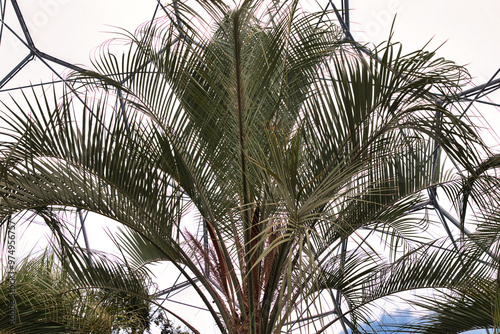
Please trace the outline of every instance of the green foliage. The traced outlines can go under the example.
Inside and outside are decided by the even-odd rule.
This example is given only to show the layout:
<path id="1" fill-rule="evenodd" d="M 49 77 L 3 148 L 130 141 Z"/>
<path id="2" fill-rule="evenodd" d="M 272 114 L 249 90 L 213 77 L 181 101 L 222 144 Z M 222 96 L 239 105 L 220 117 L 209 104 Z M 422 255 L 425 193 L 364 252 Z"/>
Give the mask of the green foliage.
<path id="1" fill-rule="evenodd" d="M 60 92 L 26 95 L 26 100 L 6 104 L 0 118 L 5 124 L 0 135 L 9 138 L 0 145 L 0 223 L 19 218 L 27 211 L 43 216 L 59 241 L 67 275 L 92 298 L 105 298 L 97 304 L 122 329 L 148 328 L 147 301 L 155 301 L 140 281 L 148 274 L 141 270 L 150 262 L 165 261 L 176 267 L 189 281 L 222 333 L 290 333 L 298 328 L 297 318 L 311 332 L 322 333 L 336 326 L 358 328 L 368 320 L 374 301 L 405 291 L 426 288 L 462 289 L 473 275 L 476 282 L 487 279 L 498 262 L 477 265 L 494 241 L 479 233 L 468 252 L 433 239 L 427 230 L 437 222 L 419 209 L 428 193 L 442 187 L 453 201 L 461 197 L 481 199 L 473 190 L 482 184 L 485 169 L 496 167 L 496 160 L 481 164 L 477 151 L 484 149 L 473 125 L 450 105 L 455 101 L 466 74 L 465 69 L 424 49 L 403 55 L 399 44 L 389 42 L 365 52 L 343 40 L 341 31 L 327 15 L 302 11 L 297 0 L 271 3 L 246 1 L 233 8 L 219 2 L 199 1 L 191 5 L 174 2 L 170 15 L 123 37 L 127 41 L 124 55 L 115 55 L 104 45 L 92 71 L 74 74 L 72 87 Z M 115 238 L 125 256 L 125 268 L 101 258 L 91 266 L 81 252 L 69 252 L 64 236 L 67 232 L 56 210 L 89 210 L 127 226 Z M 193 209 L 207 234 L 204 243 L 182 216 Z M 200 332 L 170 309 L 164 309 L 195 333 Z M 450 158 L 455 165 L 447 171 L 439 158 Z M 180 331 L 167 320 L 165 330 Z"/>
<path id="2" fill-rule="evenodd" d="M 164 312 L 160 311 L 153 321 L 155 325 L 159 327 L 161 331 L 161 334 L 192 334 L 193 332 L 186 328 L 187 327 L 181 328 L 181 326 L 175 326 L 174 322 L 168 319 L 164 313 Z"/>
<path id="3" fill-rule="evenodd" d="M 55 333 L 108 333 L 116 327 L 127 328 L 133 332 L 144 331 L 149 315 L 149 305 L 142 300 L 138 302 L 127 296 L 104 289 L 94 288 L 83 286 L 71 278 L 67 271 L 62 268 L 60 263 L 53 253 L 47 252 L 39 256 L 23 260 L 14 273 L 5 274 L 0 284 L 1 292 L 1 301 L 0 328 L 8 332 L 23 333 L 44 333 L 48 331 Z M 11 311 L 16 316 L 11 319 Z M 12 281 L 10 275 L 15 275 Z"/>

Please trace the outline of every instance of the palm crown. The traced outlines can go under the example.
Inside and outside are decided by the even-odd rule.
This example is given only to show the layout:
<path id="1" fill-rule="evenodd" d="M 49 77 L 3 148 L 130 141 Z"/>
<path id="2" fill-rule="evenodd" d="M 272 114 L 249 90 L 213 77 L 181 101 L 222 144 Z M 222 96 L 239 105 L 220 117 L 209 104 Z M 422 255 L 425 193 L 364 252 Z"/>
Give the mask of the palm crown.
<path id="1" fill-rule="evenodd" d="M 3 221 L 28 209 L 49 217 L 48 211 L 72 208 L 94 212 L 115 220 L 130 228 L 119 237 L 137 269 L 150 261 L 169 261 L 189 279 L 223 333 L 275 333 L 293 330 L 297 319 L 309 319 L 310 330 L 321 333 L 339 322 L 345 329 L 365 320 L 370 301 L 393 293 L 426 286 L 443 287 L 448 283 L 406 276 L 404 266 L 410 261 L 418 264 L 428 247 L 413 242 L 429 223 L 415 210 L 424 200 L 423 192 L 450 181 L 451 176 L 443 172 L 438 153 L 443 151 L 462 171 L 473 172 L 477 159 L 471 146 L 481 144 L 471 126 L 446 108 L 458 90 L 465 73 L 462 68 L 422 50 L 404 56 L 399 46 L 390 42 L 366 53 L 342 39 L 342 32 L 320 13 L 302 12 L 298 2 L 268 3 L 247 1 L 232 9 L 219 2 L 200 2 L 197 9 L 175 3 L 165 20 L 140 28 L 135 35 L 125 34 L 130 46 L 120 59 L 103 46 L 94 71 L 75 74 L 73 87 L 51 105 L 50 98 L 26 99 L 31 108 L 9 109 L 0 117 L 9 125 L 3 133 L 12 139 L 2 142 L 2 168 L 0 217 Z M 205 230 L 204 238 L 187 228 L 182 218 L 187 209 L 195 210 Z M 83 278 L 101 265 L 88 263 L 85 271 L 73 262 L 72 270 Z M 390 274 L 385 248 L 379 247 L 380 239 L 397 259 Z M 60 226 L 56 215 L 50 215 L 49 224 Z M 80 284 L 92 286 L 90 278 Z M 322 302 L 326 294 L 330 301 Z"/>

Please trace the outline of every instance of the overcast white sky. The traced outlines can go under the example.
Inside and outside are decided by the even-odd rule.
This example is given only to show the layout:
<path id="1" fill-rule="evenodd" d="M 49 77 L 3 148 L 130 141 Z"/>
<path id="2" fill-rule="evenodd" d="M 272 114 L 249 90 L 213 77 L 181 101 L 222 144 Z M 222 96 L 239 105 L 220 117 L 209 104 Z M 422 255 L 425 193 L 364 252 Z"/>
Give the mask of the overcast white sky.
<path id="1" fill-rule="evenodd" d="M 484 84 L 500 67 L 500 27 L 498 23 L 500 16 L 500 2 L 496 0 L 467 1 L 463 0 L 386 0 L 370 1 L 350 0 L 352 35 L 360 42 L 372 42 L 377 44 L 387 39 L 394 19 L 394 41 L 400 41 L 407 52 L 420 48 L 432 38 L 431 49 L 444 43 L 438 54 L 461 64 L 466 64 L 472 75 L 474 84 Z M 157 4 L 155 0 L 23 0 L 19 4 L 37 49 L 70 63 L 89 67 L 92 51 L 104 41 L 114 36 L 108 32 L 117 31 L 117 27 L 132 31 L 140 24 L 151 19 Z M 29 53 L 27 49 L 8 29 L 4 28 L 0 46 L 0 80 L 8 73 Z M 0 100 L 6 99 L 10 88 L 51 80 L 55 75 L 43 62 L 37 60 L 31 62 L 12 80 L 0 89 Z M 188 311 L 181 310 L 189 320 L 198 319 L 200 323 L 205 323 L 202 328 L 202 333 L 212 333 L 212 322 L 203 317 L 204 312 L 195 309 Z M 5 22 L 20 35 L 23 35 L 9 1 L 0 0 L 5 10 Z M 42 230 L 33 226 L 28 229 L 20 242 L 20 247 L 25 250 L 31 249 Z M 91 246 L 96 246 L 100 231 L 92 227 L 89 232 Z M 493 119 L 498 117 L 498 110 L 494 108 L 484 108 L 485 112 Z M 166 287 L 172 277 L 162 275 L 161 286 Z M 50 64 L 60 74 L 65 69 L 58 65 Z M 339 8 L 341 1 L 334 1 Z"/>

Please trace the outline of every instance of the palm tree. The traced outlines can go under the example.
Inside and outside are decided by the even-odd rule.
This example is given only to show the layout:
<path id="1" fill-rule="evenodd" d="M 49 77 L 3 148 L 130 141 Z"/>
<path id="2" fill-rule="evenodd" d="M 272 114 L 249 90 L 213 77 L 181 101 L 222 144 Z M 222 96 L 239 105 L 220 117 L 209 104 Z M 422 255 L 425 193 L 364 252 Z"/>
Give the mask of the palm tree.
<path id="1" fill-rule="evenodd" d="M 454 161 L 458 171 L 473 172 L 477 161 L 474 147 L 481 144 L 471 124 L 443 106 L 453 101 L 466 74 L 463 68 L 423 50 L 404 55 L 399 45 L 389 42 L 367 52 L 343 40 L 341 32 L 327 14 L 303 11 L 298 1 L 272 2 L 246 1 L 233 8 L 217 1 L 200 1 L 190 6 L 174 2 L 164 19 L 138 29 L 135 34 L 123 33 L 128 50 L 118 57 L 105 44 L 92 72 L 76 73 L 62 94 L 31 96 L 4 107 L 1 154 L 0 221 L 4 222 L 31 210 L 86 210 L 111 218 L 127 227 L 116 237 L 137 267 L 155 261 L 168 261 L 189 280 L 222 333 L 287 333 L 306 325 L 310 332 L 323 332 L 338 324 L 346 330 L 366 321 L 372 301 L 404 290 L 445 285 L 442 280 L 410 278 L 399 268 L 433 248 L 421 238 L 431 221 L 415 208 L 425 207 L 425 191 L 455 181 L 455 174 L 446 172 L 431 141 L 440 147 L 439 153 Z M 192 209 L 205 229 L 204 238 L 188 227 L 182 215 Z M 91 264 L 84 271 L 76 264 L 71 266 L 88 288 L 94 287 Z M 62 228 L 55 218 L 51 226 Z"/>
<path id="2" fill-rule="evenodd" d="M 76 270 L 67 270 L 60 260 L 58 254 L 47 250 L 38 256 L 24 259 L 18 264 L 16 271 L 5 273 L 0 281 L 0 328 L 2 333 L 109 333 L 124 330 L 131 333 L 142 333 L 149 328 L 150 318 L 148 297 L 149 280 L 142 270 L 132 270 L 115 262 L 111 268 L 109 263 L 100 260 L 95 255 L 92 268 L 93 280 L 93 289 L 89 289 L 83 280 L 84 276 L 75 276 Z M 73 263 L 85 264 L 85 261 L 78 261 L 78 256 L 72 256 Z"/>

